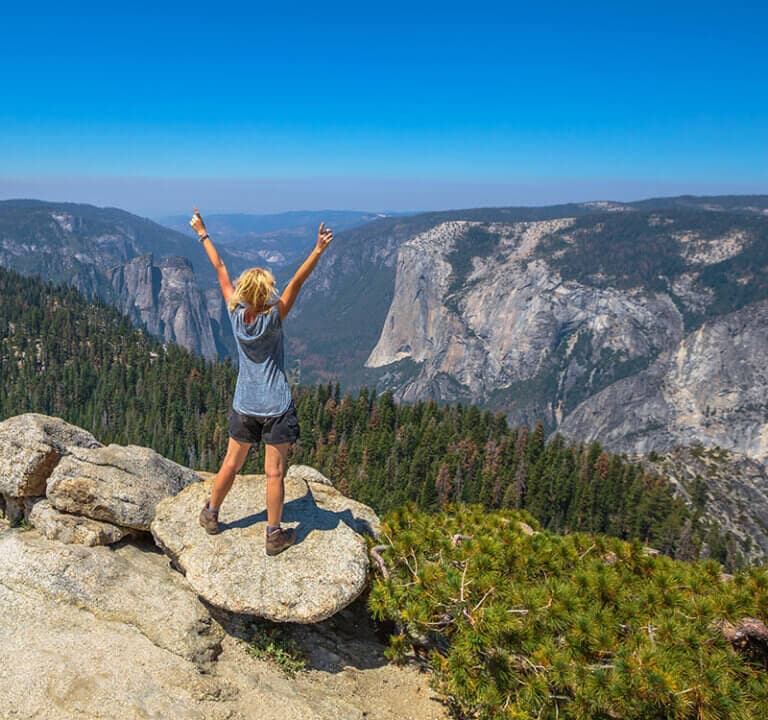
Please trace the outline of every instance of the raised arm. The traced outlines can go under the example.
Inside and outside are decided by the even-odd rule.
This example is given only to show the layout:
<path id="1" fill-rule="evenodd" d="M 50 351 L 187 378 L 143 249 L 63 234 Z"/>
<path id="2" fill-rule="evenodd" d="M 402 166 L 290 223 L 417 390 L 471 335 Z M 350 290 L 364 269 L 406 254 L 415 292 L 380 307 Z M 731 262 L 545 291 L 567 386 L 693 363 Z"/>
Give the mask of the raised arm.
<path id="1" fill-rule="evenodd" d="M 203 220 L 197 208 L 195 208 L 190 224 L 197 233 L 203 245 L 207 255 L 216 272 L 218 280 L 225 302 L 228 303 L 234 293 L 234 289 L 227 270 L 214 245 L 207 231 Z"/>
<path id="2" fill-rule="evenodd" d="M 333 232 L 325 227 L 323 222 L 319 227 L 316 246 L 305 261 L 299 268 L 292 279 L 286 287 L 280 299 L 277 304 L 281 318 L 285 318 L 289 312 L 295 301 L 303 284 L 315 268 L 320 257 L 333 239 Z"/>

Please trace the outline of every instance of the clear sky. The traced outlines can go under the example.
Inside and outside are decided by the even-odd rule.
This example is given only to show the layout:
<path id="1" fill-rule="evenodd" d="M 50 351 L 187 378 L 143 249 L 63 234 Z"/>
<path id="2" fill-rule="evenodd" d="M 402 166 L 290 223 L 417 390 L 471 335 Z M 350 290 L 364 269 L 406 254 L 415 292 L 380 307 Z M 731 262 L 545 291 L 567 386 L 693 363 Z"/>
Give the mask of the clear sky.
<path id="1" fill-rule="evenodd" d="M 630 2 L 422 3 L 372 3 L 143 3 L 20 3 L 2 10 L 0 76 L 0 197 L 30 196 L 111 204 L 150 214 L 176 213 L 192 203 L 217 211 L 270 211 L 297 208 L 421 209 L 496 204 L 529 204 L 601 198 L 624 199 L 687 192 L 768 192 L 768 5 L 756 2 Z"/>

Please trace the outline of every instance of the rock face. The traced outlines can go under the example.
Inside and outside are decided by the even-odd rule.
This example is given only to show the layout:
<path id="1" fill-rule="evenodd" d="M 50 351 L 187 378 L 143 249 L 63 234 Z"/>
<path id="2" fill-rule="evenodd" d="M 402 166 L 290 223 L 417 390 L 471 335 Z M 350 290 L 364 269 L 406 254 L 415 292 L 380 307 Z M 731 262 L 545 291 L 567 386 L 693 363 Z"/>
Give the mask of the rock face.
<path id="1" fill-rule="evenodd" d="M 768 377 L 765 372 L 765 345 L 768 334 L 768 301 L 761 301 L 704 324 L 672 349 L 662 354 L 647 370 L 613 384 L 584 402 L 567 417 L 559 429 L 564 435 L 582 440 L 598 439 L 612 449 L 627 452 L 667 451 L 678 445 L 697 443 L 708 447 L 716 446 L 743 454 L 763 462 L 768 461 Z"/>
<path id="2" fill-rule="evenodd" d="M 132 533 L 126 528 L 80 516 L 60 512 L 53 507 L 48 500 L 40 500 L 33 505 L 28 515 L 28 521 L 44 535 L 48 540 L 58 540 L 63 543 L 91 546 L 112 544 L 118 542 Z"/>
<path id="3" fill-rule="evenodd" d="M 0 265 L 72 285 L 89 297 L 96 297 L 121 309 L 137 324 L 167 341 L 174 341 L 209 358 L 217 357 L 217 350 L 225 351 L 232 332 L 227 324 L 218 323 L 214 328 L 202 288 L 217 286 L 215 274 L 200 243 L 191 238 L 147 220 L 114 208 L 99 208 L 87 205 L 33 201 L 1 201 L 0 206 Z M 220 251 L 234 275 L 243 264 L 221 247 Z"/>
<path id="4" fill-rule="evenodd" d="M 184 257 L 164 257 L 156 266 L 150 254 L 134 258 L 124 264 L 108 270 L 106 274 L 114 289 L 116 306 L 137 324 L 146 328 L 149 332 L 170 342 L 175 342 L 210 359 L 218 357 L 216 340 L 214 336 L 207 300 L 197 285 L 192 266 Z"/>
<path id="5" fill-rule="evenodd" d="M 212 621 L 208 613 L 179 574 L 169 571 L 167 560 L 149 546 L 139 547 L 126 545 L 115 550 L 100 547 L 90 548 L 53 542 L 41 537 L 35 532 L 11 532 L 0 535 L 0 586 L 30 597 L 28 603 L 33 603 L 35 596 L 83 608 L 100 618 L 133 626 L 157 646 L 198 664 L 204 664 L 214 659 L 220 650 L 221 632 Z"/>
<path id="6" fill-rule="evenodd" d="M 365 365 L 373 369 L 407 360 L 418 364 L 417 375 L 397 388 L 397 396 L 406 402 L 430 396 L 440 400 L 487 400 L 507 389 L 514 404 L 509 407 L 513 420 L 532 424 L 542 416 L 554 424 L 562 411 L 557 404 L 575 393 L 589 393 L 606 382 L 603 372 L 594 372 L 607 353 L 618 362 L 631 363 L 655 355 L 675 343 L 683 331 L 682 315 L 670 299 L 657 293 L 640 290 L 629 292 L 566 281 L 535 253 L 543 237 L 570 229 L 573 218 L 507 225 L 454 222 L 445 223 L 404 243 L 400 248 L 394 298 L 378 341 Z M 471 260 L 466 277 L 457 279 L 451 253 L 468 252 L 467 242 L 488 242 L 496 251 Z M 554 393 L 539 386 L 546 382 L 555 383 Z M 527 383 L 538 387 L 536 393 L 522 391 Z"/>
<path id="7" fill-rule="evenodd" d="M 0 647 L 0 684 L 4 705 L 3 715 L 7 718 L 39 718 L 43 720 L 62 720 L 124 718 L 187 718 L 198 720 L 227 717 L 206 713 L 212 705 L 199 702 L 212 688 L 193 663 L 176 657 L 163 648 L 157 646 L 134 626 L 101 618 L 88 610 L 0 584 L 0 631 L 4 640 Z"/>
<path id="8" fill-rule="evenodd" d="M 18 497 L 44 496 L 47 479 L 53 469 L 70 448 L 98 448 L 102 445 L 89 433 L 60 419 L 38 414 L 30 413 L 10 418 L 0 423 L 0 493 Z"/>
<path id="9" fill-rule="evenodd" d="M 360 532 L 370 528 L 370 508 L 364 516 L 361 505 L 349 501 L 328 486 L 307 483 L 294 477 L 287 477 L 283 523 L 297 528 L 297 544 L 276 557 L 267 557 L 264 547 L 266 521 L 265 498 L 266 485 L 265 476 L 239 476 L 220 512 L 221 534 L 210 536 L 198 525 L 197 517 L 210 493 L 210 481 L 198 483 L 158 504 L 151 530 L 156 541 L 182 570 L 191 586 L 212 605 L 234 612 L 251 614 L 279 622 L 314 623 L 329 617 L 354 600 L 364 588 L 368 566 L 367 545 Z"/>
<path id="10" fill-rule="evenodd" d="M 177 493 L 191 483 L 196 483 L 199 478 L 194 472 L 162 457 L 150 449 L 134 446 L 110 446 L 94 449 L 73 448 L 70 454 L 58 464 L 48 480 L 47 495 L 53 506 L 58 510 L 138 530 L 148 530 L 158 502 L 164 498 Z"/>
<path id="11" fill-rule="evenodd" d="M 765 462 L 768 456 L 763 427 L 768 417 L 759 367 L 768 349 L 760 304 L 768 299 L 766 248 L 768 241 L 768 196 L 752 198 L 670 198 L 631 203 L 586 203 L 546 208 L 494 208 L 434 213 L 377 222 L 338 237 L 308 291 L 300 297 L 289 342 L 301 361 L 302 381 L 321 379 L 391 388 L 397 399 L 473 402 L 505 413 L 512 424 L 543 421 L 548 431 L 562 430 L 576 437 L 598 437 L 613 449 L 665 450 L 681 442 L 715 443 Z M 345 325 L 338 347 L 329 347 L 324 314 L 329 306 L 337 307 Z M 754 331 L 749 340 L 736 326 L 741 323 Z M 707 399 L 700 408 L 695 396 L 703 388 Z M 742 355 L 738 357 L 729 335 L 732 331 Z"/>

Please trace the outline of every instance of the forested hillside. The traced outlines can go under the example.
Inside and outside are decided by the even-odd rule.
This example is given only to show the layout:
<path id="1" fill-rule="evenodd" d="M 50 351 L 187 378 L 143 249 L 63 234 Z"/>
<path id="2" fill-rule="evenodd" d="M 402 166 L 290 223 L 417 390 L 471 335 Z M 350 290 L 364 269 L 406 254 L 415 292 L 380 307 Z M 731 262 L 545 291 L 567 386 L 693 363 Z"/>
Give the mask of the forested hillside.
<path id="1" fill-rule="evenodd" d="M 294 388 L 303 435 L 290 461 L 311 464 L 327 474 L 341 490 L 383 512 L 411 500 L 428 512 L 456 502 L 482 503 L 486 508 L 525 508 L 547 528 L 558 532 L 591 531 L 640 540 L 682 558 L 694 558 L 703 552 L 734 566 L 741 562 L 735 545 L 703 512 L 703 498 L 688 504 L 674 497 L 667 480 L 604 450 L 597 444 L 570 444 L 557 437 L 545 445 L 543 426 L 510 428 L 502 414 L 459 405 L 442 407 L 431 401 L 398 406 L 389 392 L 378 395 L 364 387 L 356 396 L 342 395 L 337 384 Z M 227 415 L 237 371 L 229 362 L 210 363 L 173 344 L 165 346 L 134 327 L 112 307 L 89 303 L 73 289 L 53 286 L 0 269 L 0 419 L 31 411 L 59 416 L 94 433 L 104 442 L 148 445 L 175 461 L 198 469 L 215 470 L 227 448 Z M 259 471 L 262 453 L 252 453 L 245 470 Z"/>

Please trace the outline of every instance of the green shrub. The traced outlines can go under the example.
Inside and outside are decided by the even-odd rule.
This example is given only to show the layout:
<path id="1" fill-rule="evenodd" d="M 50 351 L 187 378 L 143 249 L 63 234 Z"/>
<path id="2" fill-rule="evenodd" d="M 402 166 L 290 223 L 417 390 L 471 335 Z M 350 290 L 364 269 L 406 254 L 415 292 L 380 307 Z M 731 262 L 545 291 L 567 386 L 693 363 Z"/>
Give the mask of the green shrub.
<path id="1" fill-rule="evenodd" d="M 258 623 L 254 623 L 251 627 L 252 633 L 247 649 L 249 654 L 259 659 L 269 660 L 274 663 L 284 672 L 290 676 L 294 675 L 305 668 L 305 656 L 299 645 L 280 627 Z"/>
<path id="2" fill-rule="evenodd" d="M 526 533 L 520 521 L 539 529 L 530 514 L 514 512 L 489 513 L 476 506 L 459 506 L 441 514 L 427 515 L 410 506 L 385 517 L 384 529 L 392 547 L 384 552 L 391 577 L 375 579 L 368 604 L 376 619 L 394 621 L 400 629 L 390 648 L 390 657 L 402 658 L 412 649 L 428 657 L 434 685 L 459 718 L 632 719 L 669 718 L 695 720 L 763 717 L 768 704 L 768 674 L 762 665 L 753 664 L 736 652 L 718 629 L 718 621 L 737 621 L 745 615 L 768 620 L 768 574 L 765 568 L 752 568 L 723 583 L 721 566 L 715 561 L 686 563 L 650 553 L 639 543 L 580 533 L 561 537 L 547 532 Z"/>

